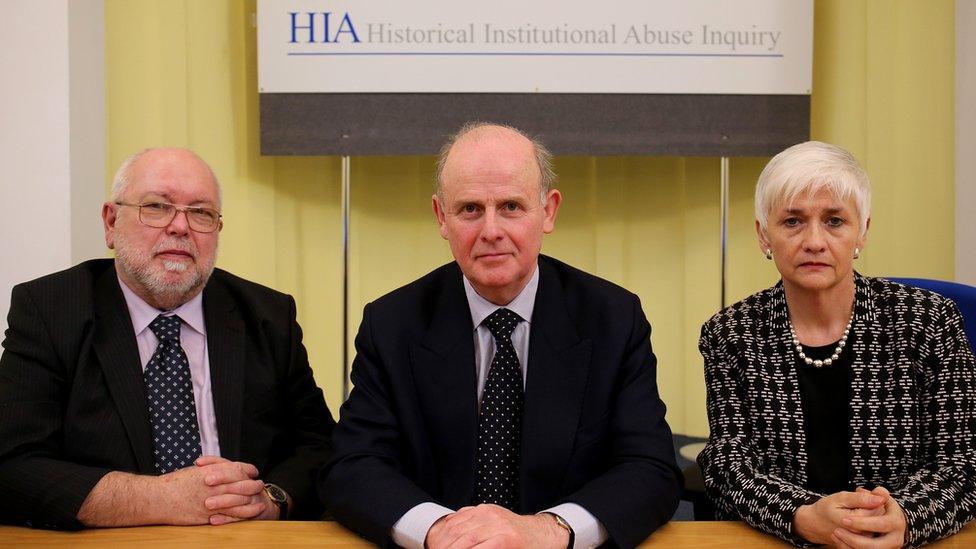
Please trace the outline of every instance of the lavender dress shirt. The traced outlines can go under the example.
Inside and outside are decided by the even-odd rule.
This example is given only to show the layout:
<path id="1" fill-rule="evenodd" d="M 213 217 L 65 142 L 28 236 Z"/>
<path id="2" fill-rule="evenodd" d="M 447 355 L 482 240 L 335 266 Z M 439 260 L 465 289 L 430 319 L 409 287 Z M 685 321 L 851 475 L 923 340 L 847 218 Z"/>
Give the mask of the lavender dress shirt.
<path id="1" fill-rule="evenodd" d="M 220 451 L 211 386 L 211 379 L 201 292 L 189 301 L 170 311 L 161 311 L 148 304 L 132 291 L 120 278 L 119 282 L 125 299 L 136 337 L 143 372 L 158 344 L 158 340 L 148 325 L 159 315 L 177 315 L 182 319 L 181 330 L 181 345 L 186 353 L 190 368 L 196 412 L 201 439 L 202 455 L 220 456 Z"/>

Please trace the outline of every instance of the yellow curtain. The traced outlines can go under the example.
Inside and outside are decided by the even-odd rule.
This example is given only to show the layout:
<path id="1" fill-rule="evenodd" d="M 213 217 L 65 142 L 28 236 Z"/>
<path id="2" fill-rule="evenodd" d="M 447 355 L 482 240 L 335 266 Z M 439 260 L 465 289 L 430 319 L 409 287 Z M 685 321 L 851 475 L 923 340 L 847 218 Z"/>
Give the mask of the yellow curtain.
<path id="1" fill-rule="evenodd" d="M 335 414 L 342 399 L 340 161 L 335 157 L 268 157 L 259 155 L 254 0 L 105 0 L 109 174 L 125 156 L 151 145 L 189 146 L 211 163 L 223 185 L 225 221 L 218 266 L 295 296 L 313 369 Z M 812 137 L 846 146 L 863 161 L 875 188 L 873 219 L 867 247 L 856 268 L 869 275 L 908 275 L 952 279 L 954 224 L 953 140 L 954 8 L 952 1 L 817 0 L 815 11 L 815 32 Z M 660 387 L 674 432 L 707 435 L 702 362 L 696 348 L 700 325 L 719 308 L 719 158 L 562 157 L 555 162 L 564 201 L 555 233 L 546 239 L 543 251 L 637 292 L 652 324 Z M 352 159 L 350 321 L 354 335 L 363 304 L 451 259 L 449 250 L 438 234 L 430 209 L 433 157 L 371 157 Z M 731 162 L 728 293 L 731 302 L 772 284 L 778 278 L 772 264 L 763 259 L 754 238 L 752 188 L 766 158 L 734 158 Z"/>

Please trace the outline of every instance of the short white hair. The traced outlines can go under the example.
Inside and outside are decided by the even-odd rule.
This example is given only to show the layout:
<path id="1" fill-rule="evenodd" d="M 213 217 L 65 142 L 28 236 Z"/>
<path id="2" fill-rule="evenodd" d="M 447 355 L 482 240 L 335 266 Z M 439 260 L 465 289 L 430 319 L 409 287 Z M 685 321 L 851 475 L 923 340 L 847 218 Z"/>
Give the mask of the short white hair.
<path id="1" fill-rule="evenodd" d="M 755 215 L 763 231 L 767 229 L 769 216 L 774 206 L 783 203 L 790 204 L 799 196 L 805 194 L 815 194 L 823 189 L 828 189 L 836 198 L 845 201 L 853 198 L 857 211 L 861 237 L 866 233 L 871 204 L 871 189 L 868 175 L 854 156 L 846 150 L 838 146 L 817 141 L 809 141 L 789 147 L 773 157 L 765 167 L 758 179 L 755 192 Z"/>
<path id="2" fill-rule="evenodd" d="M 132 181 L 132 169 L 136 162 L 143 156 L 148 153 L 160 150 L 166 149 L 166 147 L 153 147 L 144 149 L 126 158 L 119 167 L 114 176 L 111 194 L 111 200 L 117 203 L 122 201 L 125 192 Z M 216 175 L 207 162 L 194 152 L 187 149 L 183 149 L 195 156 L 208 170 L 217 190 L 218 208 L 222 203 L 222 193 L 220 185 Z"/>

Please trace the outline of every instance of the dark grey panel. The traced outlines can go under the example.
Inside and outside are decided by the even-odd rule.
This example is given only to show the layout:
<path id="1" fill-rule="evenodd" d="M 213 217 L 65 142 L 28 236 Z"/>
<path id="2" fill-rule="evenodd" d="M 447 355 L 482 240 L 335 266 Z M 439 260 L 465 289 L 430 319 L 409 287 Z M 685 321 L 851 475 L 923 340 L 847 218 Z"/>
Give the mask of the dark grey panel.
<path id="1" fill-rule="evenodd" d="M 810 96 L 804 95 L 485 94 L 281 94 L 260 94 L 261 150 L 264 155 L 406 155 L 435 154 L 446 136 L 469 120 L 488 120 L 507 123 L 541 137 L 556 155 L 569 155 L 771 156 L 790 145 L 809 139 Z"/>

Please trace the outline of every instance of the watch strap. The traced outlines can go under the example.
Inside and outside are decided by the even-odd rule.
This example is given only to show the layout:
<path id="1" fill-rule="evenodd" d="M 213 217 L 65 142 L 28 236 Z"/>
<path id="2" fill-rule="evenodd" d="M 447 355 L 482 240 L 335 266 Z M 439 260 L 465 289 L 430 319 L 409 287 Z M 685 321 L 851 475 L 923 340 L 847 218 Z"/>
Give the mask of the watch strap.
<path id="1" fill-rule="evenodd" d="M 268 496 L 279 508 L 279 515 L 278 520 L 287 520 L 289 508 L 287 497 L 287 493 L 277 485 L 269 483 L 266 483 L 264 489 Z"/>
<path id="2" fill-rule="evenodd" d="M 567 549 L 573 549 L 575 542 L 575 533 L 573 529 L 566 520 L 559 515 L 555 513 L 549 512 L 545 512 L 545 514 L 551 515 L 554 519 L 557 525 L 567 531 L 569 535 L 569 540 L 567 545 Z"/>

